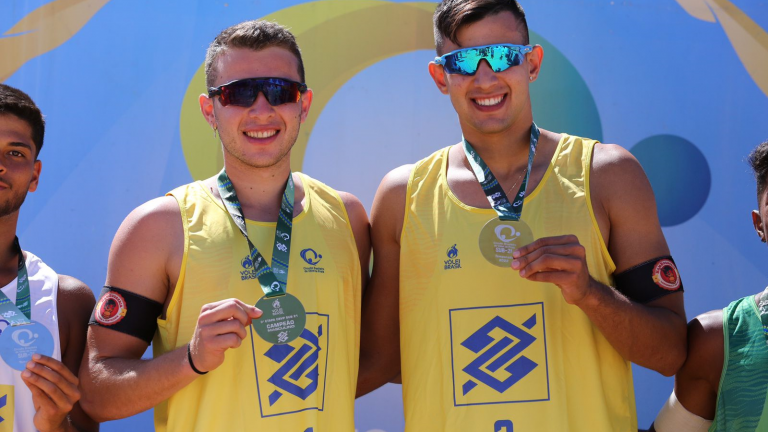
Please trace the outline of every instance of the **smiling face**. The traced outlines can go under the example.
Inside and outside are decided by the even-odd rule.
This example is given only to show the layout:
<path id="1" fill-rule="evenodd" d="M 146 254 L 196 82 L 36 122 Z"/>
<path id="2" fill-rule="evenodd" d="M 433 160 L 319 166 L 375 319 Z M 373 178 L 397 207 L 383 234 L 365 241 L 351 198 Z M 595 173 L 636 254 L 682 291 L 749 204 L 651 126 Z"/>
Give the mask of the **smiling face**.
<path id="1" fill-rule="evenodd" d="M 34 192 L 37 187 L 42 163 L 36 159 L 36 149 L 32 137 L 32 129 L 28 123 L 12 114 L 0 114 L 0 218 L 15 214 L 23 203 L 28 192 Z"/>
<path id="2" fill-rule="evenodd" d="M 212 128 L 217 129 L 224 148 L 225 164 L 239 162 L 251 167 L 260 168 L 271 167 L 281 163 L 289 163 L 289 153 L 297 138 L 301 123 L 305 121 L 312 99 L 312 94 L 309 90 L 302 94 L 299 102 L 282 104 L 274 107 L 269 104 L 263 94 L 259 93 L 257 99 L 252 106 L 246 108 L 232 105 L 222 106 L 218 97 L 210 98 L 206 95 L 200 95 L 201 110 Z M 220 54 L 216 60 L 217 77 L 214 86 L 219 86 L 230 81 L 247 78 L 278 77 L 300 82 L 298 71 L 298 59 L 288 50 L 278 47 L 270 47 L 257 51 L 241 48 L 231 48 Z"/>
<path id="3" fill-rule="evenodd" d="M 441 66 L 430 63 L 430 72 L 438 87 L 444 94 L 448 94 L 457 113 L 464 134 L 471 140 L 470 136 L 500 134 L 518 124 L 525 128 L 530 127 L 532 119 L 529 88 L 529 84 L 537 75 L 543 54 L 541 48 L 537 46 L 532 52 L 525 55 L 525 61 L 520 65 L 511 67 L 501 72 L 495 73 L 485 60 L 481 60 L 477 72 L 472 77 L 458 74 L 446 74 Z M 504 11 L 464 26 L 456 33 L 459 46 L 446 38 L 442 51 L 449 52 L 463 48 L 503 43 L 521 45 L 524 41 L 519 22 L 512 13 Z"/>

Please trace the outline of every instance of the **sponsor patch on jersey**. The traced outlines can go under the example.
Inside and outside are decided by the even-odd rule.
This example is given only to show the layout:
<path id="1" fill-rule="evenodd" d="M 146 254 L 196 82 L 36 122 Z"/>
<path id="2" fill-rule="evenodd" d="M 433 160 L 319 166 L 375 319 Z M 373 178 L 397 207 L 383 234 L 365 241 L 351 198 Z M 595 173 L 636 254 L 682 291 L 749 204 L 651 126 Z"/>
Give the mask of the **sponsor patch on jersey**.
<path id="1" fill-rule="evenodd" d="M 15 405 L 14 400 L 15 394 L 13 385 L 0 385 L 0 432 L 13 432 L 14 428 L 14 417 Z"/>
<path id="2" fill-rule="evenodd" d="M 450 310 L 451 348 L 453 370 L 454 406 L 548 401 L 550 397 L 543 302 L 527 304 L 455 309 Z"/>
<path id="3" fill-rule="evenodd" d="M 454 244 L 446 250 L 446 254 L 447 260 L 444 260 L 444 270 L 461 269 L 461 261 L 459 257 L 459 251 L 456 244 Z"/>
<path id="4" fill-rule="evenodd" d="M 301 335 L 291 343 L 282 345 L 272 345 L 251 334 L 251 341 L 253 350 L 258 397 L 261 417 L 269 417 L 295 413 L 307 410 L 323 411 L 324 407 L 326 365 L 328 357 L 328 336 L 330 319 L 328 315 L 308 311 L 306 325 Z"/>
<path id="5" fill-rule="evenodd" d="M 102 297 L 96 307 L 95 319 L 98 323 L 106 326 L 113 325 L 121 321 L 125 316 L 127 312 L 127 306 L 123 297 L 118 293 L 114 291 L 110 291 Z"/>
<path id="6" fill-rule="evenodd" d="M 320 263 L 324 256 L 311 248 L 305 248 L 300 253 L 301 258 L 310 266 L 305 266 L 303 269 L 305 273 L 325 273 L 325 268 L 319 266 Z"/>
<path id="7" fill-rule="evenodd" d="M 662 259 L 655 264 L 653 271 L 653 280 L 661 288 L 672 291 L 677 290 L 681 286 L 681 281 L 679 273 L 674 263 L 668 259 Z"/>

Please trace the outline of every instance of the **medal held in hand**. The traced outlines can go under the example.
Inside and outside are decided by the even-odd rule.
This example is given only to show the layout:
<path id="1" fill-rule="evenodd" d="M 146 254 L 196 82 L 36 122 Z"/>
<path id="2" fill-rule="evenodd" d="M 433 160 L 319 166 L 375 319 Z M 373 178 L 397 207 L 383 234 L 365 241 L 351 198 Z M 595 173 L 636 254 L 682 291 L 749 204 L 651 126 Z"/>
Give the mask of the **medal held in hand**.
<path id="1" fill-rule="evenodd" d="M 26 267 L 21 249 L 17 238 L 13 241 L 19 257 L 17 280 L 16 304 L 0 291 L 0 313 L 5 321 L 10 324 L 0 332 L 0 356 L 7 365 L 16 370 L 22 371 L 35 353 L 48 356 L 53 355 L 54 345 L 53 337 L 48 329 L 44 325 L 31 320 L 31 304 L 30 289 Z"/>
<path id="2" fill-rule="evenodd" d="M 538 128 L 534 122 L 531 129 L 528 165 L 524 178 L 519 190 L 511 202 L 488 166 L 476 152 L 469 142 L 463 139 L 463 145 L 466 157 L 491 206 L 499 216 L 487 222 L 480 232 L 479 241 L 480 250 L 484 258 L 493 265 L 504 267 L 509 267 L 513 258 L 512 253 L 519 248 L 532 242 L 534 238 L 532 231 L 528 225 L 521 219 L 526 189 L 530 175 L 540 133 Z"/>
<path id="3" fill-rule="evenodd" d="M 273 344 L 286 344 L 291 342 L 303 333 L 306 322 L 306 312 L 298 298 L 286 292 L 291 242 L 295 189 L 291 174 L 289 174 L 282 200 L 276 230 L 271 267 L 249 239 L 240 203 L 236 195 L 233 184 L 223 168 L 218 177 L 218 188 L 222 199 L 228 212 L 248 243 L 251 259 L 254 265 L 259 283 L 265 295 L 258 300 L 255 306 L 261 310 L 263 315 L 252 323 L 253 328 L 262 339 Z"/>

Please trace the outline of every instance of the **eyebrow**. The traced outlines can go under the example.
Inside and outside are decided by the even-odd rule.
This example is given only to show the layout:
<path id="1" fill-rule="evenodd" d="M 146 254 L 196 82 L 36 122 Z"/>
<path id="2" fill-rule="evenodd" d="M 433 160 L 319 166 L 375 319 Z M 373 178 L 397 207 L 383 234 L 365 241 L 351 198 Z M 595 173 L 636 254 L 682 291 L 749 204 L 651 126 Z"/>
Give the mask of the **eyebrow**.
<path id="1" fill-rule="evenodd" d="M 15 142 L 10 142 L 9 145 L 13 147 L 21 147 L 26 148 L 30 150 L 34 150 L 31 145 L 21 142 L 17 142 L 13 141 Z"/>

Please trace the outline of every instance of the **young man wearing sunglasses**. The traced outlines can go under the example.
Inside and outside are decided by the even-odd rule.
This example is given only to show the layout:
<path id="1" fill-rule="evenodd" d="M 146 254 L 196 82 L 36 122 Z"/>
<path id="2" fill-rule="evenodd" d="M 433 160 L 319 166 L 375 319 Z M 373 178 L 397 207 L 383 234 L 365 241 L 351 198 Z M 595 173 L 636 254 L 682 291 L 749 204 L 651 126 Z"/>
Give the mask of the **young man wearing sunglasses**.
<path id="1" fill-rule="evenodd" d="M 451 97 L 465 139 L 414 164 L 395 169 L 384 178 L 374 201 L 371 219 L 375 261 L 363 308 L 360 395 L 402 374 L 406 431 L 629 431 L 637 428 L 630 361 L 672 376 L 684 361 L 686 336 L 682 286 L 658 222 L 652 190 L 638 162 L 623 148 L 537 128 L 532 115 L 529 88 L 538 77 L 544 55 L 541 46 L 530 46 L 524 12 L 514 0 L 446 0 L 438 5 L 434 18 L 438 58 L 428 68 L 439 90 Z"/>
<path id="2" fill-rule="evenodd" d="M 83 377 L 84 407 L 98 419 L 117 419 L 155 407 L 156 429 L 166 431 L 354 431 L 354 395 L 357 371 L 361 286 L 366 282 L 369 252 L 368 223 L 364 208 L 354 196 L 333 189 L 303 174 L 291 172 L 290 153 L 312 102 L 312 93 L 304 83 L 303 63 L 293 34 L 277 23 L 250 21 L 225 29 L 209 47 L 206 60 L 207 94 L 199 96 L 202 113 L 222 142 L 225 168 L 215 177 L 181 187 L 136 209 L 119 228 L 110 253 L 107 281 L 89 330 L 88 365 Z M 139 359 L 154 336 L 154 359 Z"/>
<path id="3" fill-rule="evenodd" d="M 686 361 L 675 377 L 675 385 L 672 393 L 651 427 L 649 432 L 704 432 L 710 430 L 720 432 L 764 431 L 768 429 L 768 412 L 765 408 L 768 398 L 768 320 L 768 287 L 761 292 L 734 301 L 725 308 L 707 312 L 694 318 L 688 325 L 688 355 Z M 751 214 L 752 223 L 761 242 L 766 243 L 768 239 L 768 140 L 755 147 L 748 159 L 757 183 L 758 210 L 753 210 Z"/>
<path id="4" fill-rule="evenodd" d="M 88 317 L 95 301 L 92 291 L 82 282 L 66 275 L 58 275 L 38 257 L 28 251 L 22 252 L 16 233 L 20 208 L 29 192 L 36 192 L 42 165 L 38 157 L 44 141 L 45 122 L 39 109 L 27 93 L 0 83 L 0 193 L 0 293 L 0 417 L 0 431 L 98 431 L 98 425 L 83 412 L 78 403 L 80 396 L 77 375 L 83 355 Z"/>

